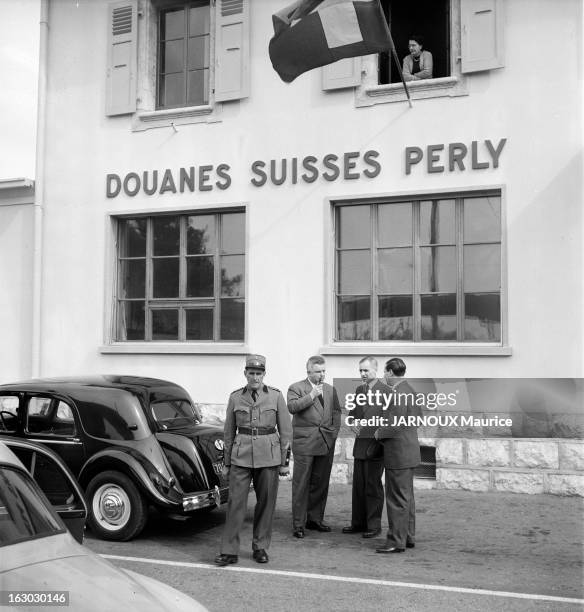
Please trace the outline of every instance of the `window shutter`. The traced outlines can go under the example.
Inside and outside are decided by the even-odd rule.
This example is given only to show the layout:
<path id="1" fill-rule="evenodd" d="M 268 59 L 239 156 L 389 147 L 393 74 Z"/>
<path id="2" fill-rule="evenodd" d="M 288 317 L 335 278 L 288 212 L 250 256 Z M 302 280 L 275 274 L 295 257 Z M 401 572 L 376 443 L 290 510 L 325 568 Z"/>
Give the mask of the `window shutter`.
<path id="1" fill-rule="evenodd" d="M 137 0 L 125 0 L 108 4 L 108 48 L 106 86 L 106 115 L 111 116 L 132 113 L 136 110 L 137 39 Z"/>
<path id="2" fill-rule="evenodd" d="M 322 68 L 322 86 L 323 90 L 333 90 L 355 86 L 361 84 L 361 56 L 339 60 Z"/>
<path id="3" fill-rule="evenodd" d="M 504 67 L 503 46 L 503 0 L 461 0 L 461 73 L 468 73 Z"/>
<path id="4" fill-rule="evenodd" d="M 223 101 L 241 99 L 249 96 L 249 29 L 249 8 L 250 0 L 218 0 L 218 9 L 216 15 L 216 26 L 215 49 L 216 56 L 215 67 L 215 101 Z"/>

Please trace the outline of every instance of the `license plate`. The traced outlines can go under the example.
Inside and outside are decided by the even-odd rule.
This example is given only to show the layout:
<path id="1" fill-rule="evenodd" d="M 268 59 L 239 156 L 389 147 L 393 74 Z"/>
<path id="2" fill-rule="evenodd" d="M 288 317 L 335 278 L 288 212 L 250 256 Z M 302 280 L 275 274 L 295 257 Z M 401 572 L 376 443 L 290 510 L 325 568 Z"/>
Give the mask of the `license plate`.
<path id="1" fill-rule="evenodd" d="M 218 462 L 213 462 L 212 465 L 214 470 L 217 475 L 220 475 L 224 467 L 224 462 L 222 461 Z"/>

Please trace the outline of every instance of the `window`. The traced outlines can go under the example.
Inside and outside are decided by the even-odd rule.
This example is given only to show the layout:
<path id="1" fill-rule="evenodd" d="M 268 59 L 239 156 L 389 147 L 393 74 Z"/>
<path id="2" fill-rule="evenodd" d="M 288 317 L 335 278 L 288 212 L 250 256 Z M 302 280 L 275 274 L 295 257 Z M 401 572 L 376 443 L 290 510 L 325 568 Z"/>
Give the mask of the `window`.
<path id="1" fill-rule="evenodd" d="M 243 211 L 194 213 L 118 219 L 118 254 L 117 341 L 244 341 L 245 295 L 245 215 Z"/>
<path id="2" fill-rule="evenodd" d="M 134 113 L 133 129 L 140 130 L 167 125 L 205 121 L 219 109 L 218 103 L 246 98 L 249 94 L 249 0 L 119 0 L 108 5 L 108 49 L 106 83 L 106 114 L 110 116 Z"/>
<path id="3" fill-rule="evenodd" d="M 77 433 L 72 410 L 70 406 L 64 402 L 55 398 L 34 396 L 29 399 L 27 409 L 27 429 L 29 433 L 45 435 L 68 436 L 73 436 Z"/>
<path id="4" fill-rule="evenodd" d="M 414 198 L 335 206 L 336 271 L 336 341 L 464 342 L 501 343 L 501 200 L 499 191 L 481 194 L 454 194 L 450 196 Z"/>
<path id="5" fill-rule="evenodd" d="M 19 396 L 8 395 L 6 396 L 0 396 L 0 432 L 12 432 L 16 431 L 18 420 L 17 414 L 19 405 Z"/>
<path id="6" fill-rule="evenodd" d="M 210 2 L 204 0 L 189 3 L 161 11 L 159 15 L 158 58 L 157 66 L 158 78 L 157 108 L 172 108 L 184 106 L 195 106 L 209 103 L 210 51 Z"/>

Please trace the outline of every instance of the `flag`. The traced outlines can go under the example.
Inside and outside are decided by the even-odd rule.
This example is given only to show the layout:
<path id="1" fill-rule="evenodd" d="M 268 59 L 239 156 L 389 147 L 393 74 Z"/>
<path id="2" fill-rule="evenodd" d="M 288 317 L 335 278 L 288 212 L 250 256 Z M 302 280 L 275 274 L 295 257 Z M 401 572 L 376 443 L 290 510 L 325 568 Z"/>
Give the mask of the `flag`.
<path id="1" fill-rule="evenodd" d="M 392 47 L 391 38 L 387 24 L 378 0 L 298 0 L 273 15 L 274 35 L 269 44 L 269 55 L 274 68 L 283 81 L 290 82 L 304 72 L 335 62 L 340 59 L 381 52 Z"/>

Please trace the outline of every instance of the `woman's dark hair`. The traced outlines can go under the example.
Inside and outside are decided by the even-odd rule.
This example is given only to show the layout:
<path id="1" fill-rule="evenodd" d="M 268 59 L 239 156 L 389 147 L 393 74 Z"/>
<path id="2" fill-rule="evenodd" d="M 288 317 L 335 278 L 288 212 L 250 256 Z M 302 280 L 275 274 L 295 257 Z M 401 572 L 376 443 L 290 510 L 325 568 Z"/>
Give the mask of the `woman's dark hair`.
<path id="1" fill-rule="evenodd" d="M 424 37 L 420 35 L 416 34 L 413 34 L 409 36 L 408 40 L 413 40 L 419 44 L 422 48 L 424 45 Z"/>

